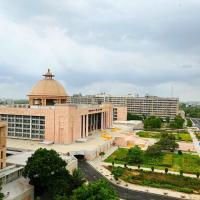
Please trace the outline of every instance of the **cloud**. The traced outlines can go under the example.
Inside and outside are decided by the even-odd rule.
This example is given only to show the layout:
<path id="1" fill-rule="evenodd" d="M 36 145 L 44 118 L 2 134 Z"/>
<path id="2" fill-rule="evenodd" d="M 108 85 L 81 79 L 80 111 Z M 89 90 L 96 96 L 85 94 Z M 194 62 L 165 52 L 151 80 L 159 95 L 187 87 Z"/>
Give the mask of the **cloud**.
<path id="1" fill-rule="evenodd" d="M 89 93 L 106 92 L 118 94 L 137 93 L 143 95 L 148 92 L 153 95 L 169 96 L 171 85 L 177 86 L 175 96 L 180 96 L 182 100 L 199 99 L 200 65 L 199 52 L 200 54 L 199 37 L 200 32 L 199 25 L 200 17 L 199 12 L 200 4 L 199 0 L 152 0 L 148 1 L 142 0 L 131 1 L 125 0 L 104 0 L 100 1 L 94 0 L 62 0 L 58 1 L 50 0 L 43 0 L 36 2 L 22 0 L 18 1 L 0 0 L 1 5 L 0 12 L 0 44 L 0 93 L 9 97 L 24 97 L 27 92 L 37 80 L 41 79 L 41 75 L 49 68 L 56 74 L 56 78 L 63 83 L 71 94 L 77 92 Z M 185 88 L 193 92 L 185 92 Z"/>

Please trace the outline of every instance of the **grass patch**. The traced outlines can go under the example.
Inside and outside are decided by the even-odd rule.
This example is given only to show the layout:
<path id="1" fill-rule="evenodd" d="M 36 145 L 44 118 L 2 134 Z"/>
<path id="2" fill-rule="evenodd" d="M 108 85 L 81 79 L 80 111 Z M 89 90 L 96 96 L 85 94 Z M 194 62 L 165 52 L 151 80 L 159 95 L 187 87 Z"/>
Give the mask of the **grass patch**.
<path id="1" fill-rule="evenodd" d="M 162 134 L 160 132 L 146 131 L 139 131 L 141 132 L 137 132 L 136 134 L 141 137 L 148 138 L 160 138 L 160 134 Z"/>
<path id="2" fill-rule="evenodd" d="M 183 141 L 190 142 L 192 141 L 192 139 L 189 133 L 176 133 L 178 134 L 174 133 L 172 134 L 175 134 L 176 141 L 177 140 Z"/>
<path id="3" fill-rule="evenodd" d="M 141 132 L 137 132 L 136 134 L 141 137 L 148 138 L 154 138 L 159 139 L 161 136 L 162 132 L 156 131 L 139 131 Z M 176 139 L 176 140 L 181 141 L 191 142 L 192 140 L 192 139 L 189 133 L 184 132 L 180 132 L 180 133 L 169 131 L 165 131 L 168 133 L 174 134 Z"/>
<path id="4" fill-rule="evenodd" d="M 130 183 L 148 186 L 159 188 L 162 188 L 169 189 L 181 192 L 189 193 L 193 193 L 200 194 L 200 179 L 188 177 L 180 176 L 181 175 L 166 174 L 151 172 L 150 171 L 136 170 L 131 169 L 123 168 L 123 172 L 120 178 L 125 181 Z M 114 167 L 112 166 L 108 166 L 110 167 L 107 167 L 111 172 Z"/>
<path id="5" fill-rule="evenodd" d="M 193 155 L 184 153 L 181 155 L 174 153 L 162 152 L 160 157 L 153 157 L 149 156 L 146 154 L 144 154 L 144 158 L 142 163 L 139 165 L 142 167 L 149 167 L 149 168 L 153 166 L 156 168 L 154 169 L 159 169 L 163 170 L 167 167 L 170 171 L 174 171 L 178 172 L 182 169 L 184 173 L 188 173 L 195 174 L 200 171 L 200 159 L 198 155 Z M 120 148 L 117 150 L 110 156 L 104 161 L 112 163 L 113 162 L 117 164 L 122 164 L 127 163 L 127 157 L 128 149 L 122 148 Z M 136 167 L 139 164 L 135 164 Z"/>

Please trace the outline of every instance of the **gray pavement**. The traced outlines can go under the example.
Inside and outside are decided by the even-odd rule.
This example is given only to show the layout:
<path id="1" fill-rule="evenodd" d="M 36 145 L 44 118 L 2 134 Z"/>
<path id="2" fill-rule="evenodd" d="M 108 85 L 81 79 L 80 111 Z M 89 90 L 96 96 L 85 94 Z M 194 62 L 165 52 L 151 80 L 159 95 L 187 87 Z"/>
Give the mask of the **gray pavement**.
<path id="1" fill-rule="evenodd" d="M 111 185 L 115 188 L 118 193 L 120 197 L 120 198 L 128 200 L 178 200 L 178 198 L 176 198 L 160 195 L 150 193 L 146 192 L 136 191 L 116 185 L 110 182 Z M 101 174 L 93 167 L 85 161 L 79 161 L 79 167 L 84 174 L 85 174 L 88 181 L 92 182 L 101 178 L 105 179 L 103 175 Z"/>
<path id="2" fill-rule="evenodd" d="M 192 121 L 199 130 L 200 130 L 200 119 L 198 118 L 191 118 Z"/>
<path id="3" fill-rule="evenodd" d="M 199 142 L 195 134 L 194 135 L 194 131 L 192 129 L 188 129 L 189 132 L 192 138 L 194 146 L 196 150 L 200 157 L 200 140 Z M 195 127 L 197 127 L 199 130 L 200 132 L 200 119 L 196 118 L 191 118 L 192 121 Z"/>

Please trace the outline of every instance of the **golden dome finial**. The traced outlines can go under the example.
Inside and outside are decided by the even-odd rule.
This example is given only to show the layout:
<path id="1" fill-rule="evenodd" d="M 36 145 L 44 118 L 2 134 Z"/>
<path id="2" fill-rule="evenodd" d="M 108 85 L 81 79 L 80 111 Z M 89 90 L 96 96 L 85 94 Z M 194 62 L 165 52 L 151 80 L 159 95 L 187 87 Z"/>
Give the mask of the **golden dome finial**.
<path id="1" fill-rule="evenodd" d="M 48 69 L 47 74 L 46 72 L 43 76 L 46 78 L 44 79 L 54 79 L 52 78 L 56 76 L 52 74 L 49 68 Z"/>

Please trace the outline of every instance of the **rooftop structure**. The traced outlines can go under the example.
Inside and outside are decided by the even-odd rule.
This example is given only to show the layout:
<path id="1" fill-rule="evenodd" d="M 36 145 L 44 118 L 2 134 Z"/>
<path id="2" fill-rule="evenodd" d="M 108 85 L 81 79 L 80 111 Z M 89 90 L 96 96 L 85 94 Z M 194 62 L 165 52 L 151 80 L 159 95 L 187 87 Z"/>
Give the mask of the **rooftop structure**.
<path id="1" fill-rule="evenodd" d="M 28 95 L 29 99 L 29 103 L 32 107 L 32 105 L 46 106 L 50 105 L 54 105 L 57 103 L 61 104 L 66 103 L 67 99 L 67 95 L 68 96 L 63 86 L 57 81 L 52 78 L 56 77 L 50 71 L 50 69 L 49 68 L 47 73 L 42 76 L 46 77 L 44 79 L 39 81 L 32 89 L 30 93 Z"/>

